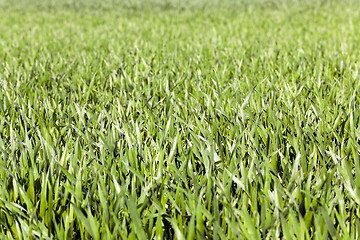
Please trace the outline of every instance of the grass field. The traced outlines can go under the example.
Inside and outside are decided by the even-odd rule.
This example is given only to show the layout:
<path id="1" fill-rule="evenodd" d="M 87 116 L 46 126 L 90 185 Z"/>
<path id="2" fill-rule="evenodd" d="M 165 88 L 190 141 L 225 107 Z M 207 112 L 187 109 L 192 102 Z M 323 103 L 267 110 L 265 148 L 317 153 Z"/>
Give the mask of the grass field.
<path id="1" fill-rule="evenodd" d="M 23 0 L 16 3 L 0 1 L 0 239 L 299 239 L 360 238 L 360 92 L 359 63 L 360 51 L 360 4 L 353 1 L 224 1 L 137 1 L 126 3 L 119 0 L 63 1 L 37 0 L 32 2 Z"/>

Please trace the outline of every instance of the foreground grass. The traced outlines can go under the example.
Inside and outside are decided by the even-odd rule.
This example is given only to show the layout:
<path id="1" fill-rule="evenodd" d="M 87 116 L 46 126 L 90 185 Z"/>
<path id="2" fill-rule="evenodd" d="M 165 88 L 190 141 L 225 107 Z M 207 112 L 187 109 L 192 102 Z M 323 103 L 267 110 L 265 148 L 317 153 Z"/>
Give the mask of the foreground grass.
<path id="1" fill-rule="evenodd" d="M 7 239 L 71 239 L 136 239 L 199 239 L 316 238 L 358 238 L 360 229 L 359 100 L 360 10 L 357 6 L 330 4 L 315 8 L 277 7 L 226 9 L 159 9 L 155 12 L 145 11 L 118 12 L 109 10 L 76 12 L 66 8 L 56 11 L 18 9 L 13 11 L 3 10 L 0 23 L 0 231 Z"/>

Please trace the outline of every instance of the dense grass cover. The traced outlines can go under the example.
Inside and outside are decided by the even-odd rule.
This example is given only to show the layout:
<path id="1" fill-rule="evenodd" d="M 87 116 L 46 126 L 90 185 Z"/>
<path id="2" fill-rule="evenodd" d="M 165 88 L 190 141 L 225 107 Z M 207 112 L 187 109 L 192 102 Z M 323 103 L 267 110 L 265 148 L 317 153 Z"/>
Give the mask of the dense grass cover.
<path id="1" fill-rule="evenodd" d="M 55 2 L 39 1 L 37 7 L 1 2 L 0 19 L 0 231 L 4 239 L 203 239 L 316 238 L 360 238 L 360 164 L 359 160 L 360 140 L 359 77 L 360 13 L 358 4 L 317 1 L 311 4 L 258 1 L 241 5 L 201 4 L 189 8 L 177 6 L 175 0 L 168 5 L 154 4 L 155 8 L 119 5 L 116 1 L 97 1 L 105 6 L 74 9 L 71 4 L 57 6 Z"/>

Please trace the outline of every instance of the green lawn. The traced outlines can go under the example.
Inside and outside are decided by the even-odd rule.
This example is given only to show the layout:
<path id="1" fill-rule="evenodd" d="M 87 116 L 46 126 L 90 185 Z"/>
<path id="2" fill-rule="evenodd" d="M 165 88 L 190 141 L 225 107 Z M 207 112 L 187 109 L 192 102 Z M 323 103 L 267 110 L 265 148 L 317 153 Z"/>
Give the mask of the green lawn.
<path id="1" fill-rule="evenodd" d="M 0 238 L 6 239 L 296 239 L 360 238 L 360 76 L 360 4 L 355 1 L 253 1 L 181 1 L 173 0 L 147 2 L 143 0 L 126 3 L 119 0 L 63 1 L 59 3 L 50 0 L 20 1 L 0 0 Z"/>

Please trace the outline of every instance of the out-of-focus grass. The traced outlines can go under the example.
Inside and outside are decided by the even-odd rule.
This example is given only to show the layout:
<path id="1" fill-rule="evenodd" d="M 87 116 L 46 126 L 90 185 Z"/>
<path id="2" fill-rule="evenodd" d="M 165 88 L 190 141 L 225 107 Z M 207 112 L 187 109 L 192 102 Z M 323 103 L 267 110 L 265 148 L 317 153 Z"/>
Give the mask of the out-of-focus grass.
<path id="1" fill-rule="evenodd" d="M 358 238 L 360 193 L 359 138 L 359 82 L 360 8 L 354 3 L 323 2 L 308 3 L 260 2 L 229 8 L 214 1 L 213 5 L 200 2 L 195 7 L 180 8 L 174 0 L 166 9 L 159 2 L 157 10 L 140 11 L 141 7 L 130 10 L 119 3 L 107 1 L 89 3 L 79 11 L 71 5 L 84 3 L 36 2 L 27 9 L 24 2 L 12 4 L 2 1 L 0 24 L 0 231 L 7 239 L 79 239 L 165 239 L 312 238 Z M 138 2 L 140 7 L 152 5 Z"/>

